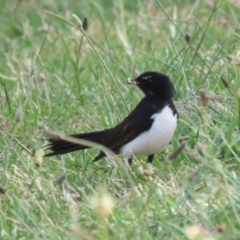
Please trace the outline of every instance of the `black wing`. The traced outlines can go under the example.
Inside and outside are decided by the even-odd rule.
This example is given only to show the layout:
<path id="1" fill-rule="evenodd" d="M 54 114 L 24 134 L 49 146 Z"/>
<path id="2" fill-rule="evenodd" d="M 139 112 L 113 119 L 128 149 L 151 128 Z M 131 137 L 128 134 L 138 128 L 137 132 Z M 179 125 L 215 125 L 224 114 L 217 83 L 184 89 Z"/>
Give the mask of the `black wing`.
<path id="1" fill-rule="evenodd" d="M 109 134 L 103 139 L 102 144 L 110 149 L 115 153 L 119 153 L 121 148 L 127 143 L 131 141 L 143 132 L 149 130 L 152 124 L 153 120 L 151 117 L 154 113 L 158 112 L 161 108 L 158 103 L 150 101 L 145 97 L 136 107 L 125 119 L 109 132 Z M 95 161 L 99 160 L 106 155 L 101 151 L 98 156 L 93 160 Z"/>

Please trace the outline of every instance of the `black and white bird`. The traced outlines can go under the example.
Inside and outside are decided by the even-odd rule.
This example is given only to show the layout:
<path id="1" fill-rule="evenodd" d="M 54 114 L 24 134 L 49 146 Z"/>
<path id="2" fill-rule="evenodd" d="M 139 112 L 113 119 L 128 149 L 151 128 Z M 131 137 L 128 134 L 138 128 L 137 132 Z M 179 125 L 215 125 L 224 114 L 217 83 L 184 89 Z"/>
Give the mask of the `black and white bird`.
<path id="1" fill-rule="evenodd" d="M 169 77 L 161 73 L 155 72 L 146 72 L 134 79 L 127 82 L 136 85 L 144 92 L 145 96 L 130 114 L 121 122 L 116 126 L 112 128 L 100 131 L 76 134 L 69 136 L 86 140 L 103 145 L 113 151 L 114 153 L 119 154 L 131 164 L 133 156 L 148 156 L 148 162 L 152 162 L 155 154 L 162 150 L 171 140 L 177 126 L 178 114 L 173 102 L 172 98 L 175 92 L 175 89 Z M 49 137 L 49 141 L 48 150 L 51 151 L 44 156 L 60 155 L 79 150 L 83 150 L 89 148 L 88 146 L 80 145 L 63 140 Z M 105 156 L 104 152 L 100 151 L 93 161 L 97 161 L 101 159 Z"/>

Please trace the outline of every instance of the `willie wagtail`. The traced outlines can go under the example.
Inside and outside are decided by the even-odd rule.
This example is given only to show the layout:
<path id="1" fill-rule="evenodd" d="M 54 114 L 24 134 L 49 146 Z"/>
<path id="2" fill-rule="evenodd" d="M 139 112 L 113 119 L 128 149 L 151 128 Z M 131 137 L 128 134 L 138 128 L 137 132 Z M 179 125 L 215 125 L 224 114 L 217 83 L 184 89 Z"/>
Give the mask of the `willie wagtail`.
<path id="1" fill-rule="evenodd" d="M 137 85 L 143 92 L 145 96 L 131 113 L 121 122 L 113 128 L 100 131 L 70 135 L 72 137 L 86 140 L 103 145 L 113 151 L 114 153 L 119 154 L 131 164 L 133 156 L 148 156 L 148 162 L 152 163 L 155 154 L 163 149 L 170 141 L 173 135 L 177 125 L 178 115 L 177 111 L 171 99 L 175 92 L 174 86 L 168 76 L 161 73 L 153 72 L 145 72 L 135 79 L 127 81 L 128 83 Z M 44 155 L 46 156 L 60 155 L 79 150 L 83 150 L 89 148 L 88 146 L 80 145 L 63 140 L 49 137 L 48 150 L 52 151 Z M 98 161 L 106 155 L 102 151 L 94 158 L 93 162 Z"/>

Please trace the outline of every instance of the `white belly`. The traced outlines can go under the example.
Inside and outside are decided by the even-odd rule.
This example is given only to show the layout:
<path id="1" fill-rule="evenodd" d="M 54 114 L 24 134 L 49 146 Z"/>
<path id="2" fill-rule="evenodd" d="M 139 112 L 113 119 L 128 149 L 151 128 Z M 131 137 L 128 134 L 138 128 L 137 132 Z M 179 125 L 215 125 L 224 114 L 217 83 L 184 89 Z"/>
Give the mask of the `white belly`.
<path id="1" fill-rule="evenodd" d="M 154 154 L 162 150 L 170 141 L 173 135 L 177 125 L 177 114 L 173 115 L 173 113 L 170 107 L 166 105 L 161 112 L 152 115 L 153 122 L 151 128 L 147 131 L 146 131 L 141 134 L 136 138 L 122 147 L 121 151 L 122 157 L 127 158 L 133 156 L 139 156 L 146 155 L 146 156 Z"/>

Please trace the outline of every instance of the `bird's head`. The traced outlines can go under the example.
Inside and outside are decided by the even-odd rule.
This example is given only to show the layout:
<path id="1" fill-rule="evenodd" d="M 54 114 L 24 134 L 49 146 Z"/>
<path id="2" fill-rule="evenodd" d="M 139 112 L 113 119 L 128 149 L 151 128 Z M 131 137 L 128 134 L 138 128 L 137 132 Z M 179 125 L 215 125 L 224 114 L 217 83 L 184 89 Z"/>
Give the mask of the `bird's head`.
<path id="1" fill-rule="evenodd" d="M 144 93 L 145 95 L 150 97 L 152 96 L 156 96 L 160 98 L 168 99 L 172 98 L 175 92 L 175 89 L 169 77 L 161 73 L 155 72 L 145 72 L 136 78 L 128 81 L 129 84 L 134 84 L 138 86 Z"/>

